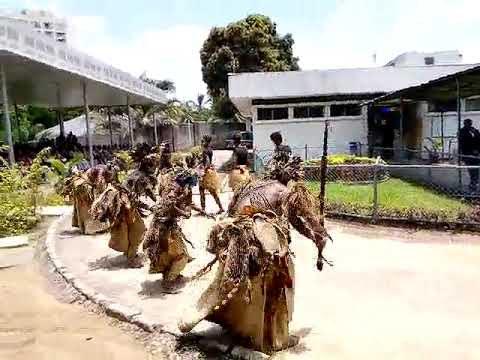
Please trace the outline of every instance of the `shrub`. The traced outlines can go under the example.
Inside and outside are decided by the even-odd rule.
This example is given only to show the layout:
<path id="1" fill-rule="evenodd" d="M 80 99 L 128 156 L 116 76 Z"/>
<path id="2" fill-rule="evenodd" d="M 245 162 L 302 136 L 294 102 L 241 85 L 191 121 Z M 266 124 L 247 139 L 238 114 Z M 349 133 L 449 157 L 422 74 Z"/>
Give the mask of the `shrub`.
<path id="1" fill-rule="evenodd" d="M 171 156 L 172 163 L 177 163 L 184 162 L 185 158 L 188 154 L 192 154 L 194 156 L 198 157 L 201 155 L 202 149 L 201 151 L 201 146 L 196 146 L 172 153 L 172 158 Z"/>
<path id="2" fill-rule="evenodd" d="M 114 152 L 114 156 L 118 158 L 123 162 L 124 166 L 124 170 L 119 171 L 118 174 L 118 179 L 121 183 L 127 178 L 129 171 L 133 169 L 134 165 L 134 161 L 129 151 L 119 151 L 115 153 Z"/>
<path id="3" fill-rule="evenodd" d="M 0 159 L 0 236 L 13 235 L 24 233 L 35 225 L 39 219 L 36 215 L 35 209 L 39 195 L 41 194 L 40 187 L 47 179 L 51 169 L 46 165 L 50 150 L 48 148 L 39 152 L 33 161 L 30 167 L 22 169 L 17 165 L 10 168 L 3 159 Z"/>
<path id="4" fill-rule="evenodd" d="M 328 155 L 327 160 L 328 165 L 343 165 L 366 164 L 374 164 L 377 160 L 374 158 L 362 157 L 358 157 L 353 155 L 343 154 L 331 154 L 333 155 Z M 316 158 L 318 159 L 313 159 L 305 161 L 305 165 L 312 166 L 321 166 L 321 158 Z M 382 160 L 381 163 L 385 163 Z"/>
<path id="5" fill-rule="evenodd" d="M 3 214 L 0 217 L 0 237 L 5 236 L 22 234 L 34 227 L 40 218 L 33 214 L 33 210 L 29 194 L 25 193 L 8 193 L 6 194 L 0 194 L 0 214 Z"/>

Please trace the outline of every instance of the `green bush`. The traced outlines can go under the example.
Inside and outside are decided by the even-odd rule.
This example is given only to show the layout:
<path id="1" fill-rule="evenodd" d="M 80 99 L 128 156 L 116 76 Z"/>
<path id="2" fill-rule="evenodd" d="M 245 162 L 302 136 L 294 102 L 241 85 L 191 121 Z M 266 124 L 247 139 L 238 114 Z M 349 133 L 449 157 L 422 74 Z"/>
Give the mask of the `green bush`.
<path id="1" fill-rule="evenodd" d="M 24 233 L 34 226 L 40 218 L 36 214 L 37 199 L 42 196 L 41 187 L 47 180 L 50 173 L 50 168 L 46 165 L 48 157 L 50 153 L 50 149 L 46 148 L 39 152 L 33 161 L 30 167 L 20 169 L 17 165 L 10 168 L 4 159 L 0 158 L 0 236 L 16 235 Z"/>
<path id="2" fill-rule="evenodd" d="M 328 155 L 327 160 L 328 165 L 343 165 L 364 164 L 373 164 L 376 162 L 376 158 L 361 157 L 345 154 L 331 154 L 333 155 Z M 316 166 L 321 165 L 321 158 L 317 159 L 312 159 L 305 161 L 305 165 Z"/>
<path id="3" fill-rule="evenodd" d="M 39 217 L 33 215 L 33 208 L 31 204 L 31 199 L 29 194 L 25 193 L 8 193 L 6 194 L 0 194 L 0 219 L 0 236 L 19 235 L 24 233 L 35 226 L 39 219 Z"/>
<path id="4" fill-rule="evenodd" d="M 195 146 L 183 150 L 172 153 L 172 155 L 171 159 L 173 163 L 176 163 L 183 162 L 188 154 L 191 154 L 195 156 L 200 156 L 202 151 L 200 146 Z"/>
<path id="5" fill-rule="evenodd" d="M 65 200 L 63 196 L 55 192 L 46 192 L 48 193 L 43 193 L 39 196 L 38 200 L 38 204 L 42 206 L 61 206 L 65 205 Z"/>

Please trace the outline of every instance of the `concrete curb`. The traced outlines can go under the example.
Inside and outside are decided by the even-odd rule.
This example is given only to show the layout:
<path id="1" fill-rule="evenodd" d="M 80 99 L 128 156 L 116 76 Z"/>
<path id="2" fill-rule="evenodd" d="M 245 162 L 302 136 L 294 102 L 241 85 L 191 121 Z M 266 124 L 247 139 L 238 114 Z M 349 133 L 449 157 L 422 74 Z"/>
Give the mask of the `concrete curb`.
<path id="1" fill-rule="evenodd" d="M 21 235 L 17 236 L 10 236 L 2 238 L 0 238 L 0 249 L 14 249 L 28 246 L 29 244 L 29 239 L 27 235 Z"/>
<path id="2" fill-rule="evenodd" d="M 68 270 L 59 257 L 56 252 L 56 244 L 58 228 L 67 217 L 71 216 L 71 209 L 67 209 L 59 218 L 52 223 L 48 229 L 45 243 L 46 251 L 49 260 L 53 266 L 55 271 L 63 277 L 65 281 L 81 294 L 104 310 L 106 314 L 117 319 L 137 326 L 147 332 L 162 332 L 179 338 L 178 334 L 162 330 L 163 326 L 152 321 L 142 314 L 141 310 L 118 303 L 98 292 L 77 279 Z M 249 360 L 269 359 L 269 356 L 263 353 L 242 347 L 237 345 L 229 346 L 216 339 L 206 338 L 199 337 L 197 342 L 200 347 L 207 350 L 213 349 L 229 355 L 236 359 Z"/>

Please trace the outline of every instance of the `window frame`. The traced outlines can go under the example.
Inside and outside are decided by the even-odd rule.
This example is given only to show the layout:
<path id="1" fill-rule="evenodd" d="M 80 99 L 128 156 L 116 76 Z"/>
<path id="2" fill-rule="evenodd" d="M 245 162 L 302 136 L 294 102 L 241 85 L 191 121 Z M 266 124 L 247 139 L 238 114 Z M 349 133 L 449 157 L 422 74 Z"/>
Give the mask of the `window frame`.
<path id="1" fill-rule="evenodd" d="M 464 112 L 480 112 L 480 96 L 475 96 L 467 98 L 464 99 L 465 103 L 464 104 Z M 472 110 L 468 109 L 468 102 L 470 101 L 477 101 L 479 105 L 479 108 L 477 109 Z"/>
<path id="2" fill-rule="evenodd" d="M 334 118 L 349 117 L 353 118 L 354 117 L 360 117 L 362 114 L 362 106 L 358 103 L 338 103 L 334 104 L 330 104 L 330 118 Z M 332 111 L 335 107 L 342 107 L 344 108 L 341 115 L 334 115 Z M 358 111 L 358 114 L 348 114 L 348 107 L 356 107 Z"/>
<path id="3" fill-rule="evenodd" d="M 430 66 L 435 65 L 435 57 L 431 56 L 426 56 L 428 57 L 424 57 L 424 63 L 426 66 Z"/>
<path id="4" fill-rule="evenodd" d="M 456 103 L 456 99 L 455 102 L 455 107 L 453 110 L 452 108 L 448 109 L 445 111 L 440 111 L 438 107 L 439 107 L 440 102 L 427 102 L 427 113 L 434 113 L 432 114 L 439 113 L 456 113 L 458 109 L 457 110 L 458 105 Z M 433 104 L 433 108 L 431 107 Z M 448 104 L 451 105 L 453 104 Z"/>
<path id="5" fill-rule="evenodd" d="M 321 119 L 326 117 L 326 105 L 324 104 L 315 104 L 311 105 L 293 106 L 292 105 L 293 111 L 293 119 Z M 321 108 L 322 115 L 320 116 L 312 116 L 311 112 L 313 108 Z M 295 111 L 301 109 L 306 111 L 306 116 L 297 116 L 295 115 Z"/>
<path id="6" fill-rule="evenodd" d="M 256 109 L 257 113 L 257 121 L 275 121 L 288 120 L 289 118 L 289 107 L 287 106 L 278 106 L 274 107 L 259 107 Z M 286 111 L 286 117 L 276 118 L 275 119 L 274 113 L 275 115 L 275 111 L 280 111 L 278 110 L 285 111 Z M 267 111 L 271 112 L 269 118 L 263 118 L 265 117 L 260 118 L 260 112 L 263 111 Z"/>

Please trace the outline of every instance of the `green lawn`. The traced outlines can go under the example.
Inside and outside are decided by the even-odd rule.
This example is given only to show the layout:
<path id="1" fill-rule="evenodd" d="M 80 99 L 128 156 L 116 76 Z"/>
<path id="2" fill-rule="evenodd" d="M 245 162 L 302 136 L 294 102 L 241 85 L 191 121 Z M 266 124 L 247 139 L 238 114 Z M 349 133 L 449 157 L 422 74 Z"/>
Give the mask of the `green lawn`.
<path id="1" fill-rule="evenodd" d="M 452 221 L 461 219 L 471 212 L 472 208 L 469 204 L 453 198 L 439 194 L 427 188 L 398 179 L 390 179 L 384 182 L 378 184 L 379 215 L 407 218 L 419 218 L 423 219 Z M 327 184 L 327 210 L 334 212 L 352 213 L 362 215 L 371 215 L 372 211 L 373 195 L 373 184 L 352 185 L 338 182 Z M 307 182 L 307 184 L 310 190 L 316 193 L 319 193 L 319 182 Z"/>

